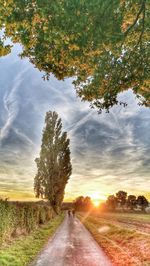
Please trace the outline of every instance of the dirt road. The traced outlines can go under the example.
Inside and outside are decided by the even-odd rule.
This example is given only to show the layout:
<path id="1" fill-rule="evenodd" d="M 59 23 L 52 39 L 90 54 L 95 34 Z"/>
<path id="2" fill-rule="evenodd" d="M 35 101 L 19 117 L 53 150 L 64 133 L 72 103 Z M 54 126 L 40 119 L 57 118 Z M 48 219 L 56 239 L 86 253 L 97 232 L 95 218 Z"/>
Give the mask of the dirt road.
<path id="1" fill-rule="evenodd" d="M 110 262 L 102 250 L 95 241 L 91 235 L 87 230 L 81 223 L 77 218 L 70 217 L 66 216 L 63 222 L 52 239 L 50 239 L 47 245 L 41 253 L 32 264 L 32 266 L 111 266 Z"/>

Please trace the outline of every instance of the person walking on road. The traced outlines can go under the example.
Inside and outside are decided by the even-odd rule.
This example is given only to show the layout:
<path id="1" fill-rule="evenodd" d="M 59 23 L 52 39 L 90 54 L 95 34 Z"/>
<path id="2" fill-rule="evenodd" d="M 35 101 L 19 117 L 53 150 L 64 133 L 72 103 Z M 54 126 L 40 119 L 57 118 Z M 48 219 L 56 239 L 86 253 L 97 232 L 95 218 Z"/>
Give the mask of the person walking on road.
<path id="1" fill-rule="evenodd" d="M 75 209 L 73 209 L 72 212 L 73 217 L 75 217 Z"/>

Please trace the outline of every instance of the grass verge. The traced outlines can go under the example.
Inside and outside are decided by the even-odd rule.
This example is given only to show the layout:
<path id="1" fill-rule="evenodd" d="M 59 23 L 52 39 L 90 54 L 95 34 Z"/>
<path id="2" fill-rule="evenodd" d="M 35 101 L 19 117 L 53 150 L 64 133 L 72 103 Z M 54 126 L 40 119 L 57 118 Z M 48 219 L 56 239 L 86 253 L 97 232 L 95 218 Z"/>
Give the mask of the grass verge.
<path id="1" fill-rule="evenodd" d="M 49 222 L 33 232 L 29 235 L 20 237 L 17 239 L 10 245 L 6 247 L 2 247 L 0 250 L 0 265 L 3 266 L 24 266 L 29 264 L 35 257 L 41 249 L 46 242 L 48 241 L 49 237 L 53 235 L 58 226 L 60 225 L 63 220 L 64 216 L 62 213 L 61 215 L 54 218 Z"/>
<path id="2" fill-rule="evenodd" d="M 102 247 L 106 254 L 111 260 L 113 265 L 116 266 L 150 266 L 150 236 L 140 233 L 135 230 L 130 230 L 111 224 L 111 220 L 107 221 L 98 217 L 95 217 L 91 215 L 87 217 L 83 214 L 80 214 L 78 217 L 91 233 L 98 244 Z"/>

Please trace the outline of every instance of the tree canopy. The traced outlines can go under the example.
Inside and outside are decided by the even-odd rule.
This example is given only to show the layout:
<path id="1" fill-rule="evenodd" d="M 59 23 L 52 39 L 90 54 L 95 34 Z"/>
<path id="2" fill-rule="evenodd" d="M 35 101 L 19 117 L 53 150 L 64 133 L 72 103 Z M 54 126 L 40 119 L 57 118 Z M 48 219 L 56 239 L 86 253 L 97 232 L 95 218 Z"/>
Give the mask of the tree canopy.
<path id="1" fill-rule="evenodd" d="M 41 71 L 44 71 L 44 78 L 48 79 L 51 73 L 55 75 L 58 79 L 63 79 L 69 77 L 73 77 L 73 82 L 78 94 L 82 99 L 90 102 L 92 107 L 96 107 L 100 110 L 105 109 L 108 111 L 111 106 L 118 103 L 117 95 L 123 91 L 132 88 L 139 99 L 140 103 L 146 106 L 150 106 L 150 84 L 149 80 L 150 68 L 149 60 L 150 52 L 150 44 L 149 40 L 150 34 L 149 28 L 150 14 L 149 10 L 150 6 L 150 2 L 145 0 L 105 0 L 107 1 L 99 0 L 66 0 L 10 0 L 8 1 L 0 0 L 0 27 L 4 32 L 0 42 L 0 55 L 3 56 L 8 54 L 11 50 L 11 45 L 5 45 L 5 38 L 10 37 L 13 43 L 21 43 L 23 50 L 20 57 L 28 57 L 33 64 Z M 125 105 L 126 103 L 119 102 Z"/>
<path id="2" fill-rule="evenodd" d="M 108 196 L 104 209 L 114 210 L 119 207 L 119 208 L 121 207 L 123 209 L 129 209 L 133 211 L 135 209 L 140 208 L 143 212 L 149 206 L 149 202 L 148 201 L 145 197 L 146 196 L 141 195 L 137 197 L 134 195 L 127 195 L 127 192 L 121 190 L 116 193 L 116 195 L 112 195 Z"/>
<path id="3" fill-rule="evenodd" d="M 41 146 L 40 157 L 35 160 L 37 164 L 37 173 L 35 177 L 34 188 L 36 197 L 41 197 L 49 200 L 50 203 L 56 212 L 58 211 L 62 202 L 64 194 L 65 187 L 68 180 L 71 174 L 72 169 L 71 164 L 70 157 L 69 140 L 66 132 L 62 132 L 62 125 L 61 120 L 56 112 L 50 111 L 46 113 L 45 122 L 45 127 L 43 131 L 42 144 Z"/>
<path id="4" fill-rule="evenodd" d="M 80 196 L 76 198 L 74 202 L 74 204 L 75 210 L 80 211 L 87 211 L 92 210 L 93 206 L 94 208 L 91 198 L 89 196 L 83 197 L 84 196 Z"/>

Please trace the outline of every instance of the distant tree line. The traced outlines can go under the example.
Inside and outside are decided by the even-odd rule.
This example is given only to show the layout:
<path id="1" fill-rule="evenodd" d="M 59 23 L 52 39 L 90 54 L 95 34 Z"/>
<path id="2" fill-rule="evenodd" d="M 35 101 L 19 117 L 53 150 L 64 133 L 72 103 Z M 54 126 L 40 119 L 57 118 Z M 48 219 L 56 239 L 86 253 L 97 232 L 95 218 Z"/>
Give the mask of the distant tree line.
<path id="1" fill-rule="evenodd" d="M 141 195 L 137 197 L 134 195 L 127 195 L 127 192 L 123 191 L 119 191 L 115 194 L 117 195 L 112 195 L 108 196 L 106 203 L 104 204 L 107 209 L 111 210 L 115 210 L 119 208 L 123 210 L 128 209 L 133 211 L 134 210 L 139 208 L 140 210 L 145 211 L 146 207 L 150 206 L 149 205 L 149 203 L 145 196 Z"/>
<path id="2" fill-rule="evenodd" d="M 93 204 L 91 198 L 87 196 L 86 197 L 80 196 L 76 198 L 74 202 L 74 208 L 78 211 L 87 211 L 93 208 Z"/>
<path id="3" fill-rule="evenodd" d="M 119 210 L 126 211 L 130 210 L 132 211 L 137 210 L 145 212 L 146 209 L 149 205 L 149 203 L 145 196 L 141 195 L 137 196 L 137 197 L 134 195 L 127 195 L 127 192 L 123 191 L 119 191 L 114 195 L 110 195 L 105 202 L 99 205 L 99 207 L 101 210 L 108 211 L 114 211 Z M 94 207 L 93 203 L 90 197 L 87 196 L 87 197 L 80 196 L 76 198 L 74 202 L 74 206 L 77 211 L 88 211 L 93 209 Z"/>

